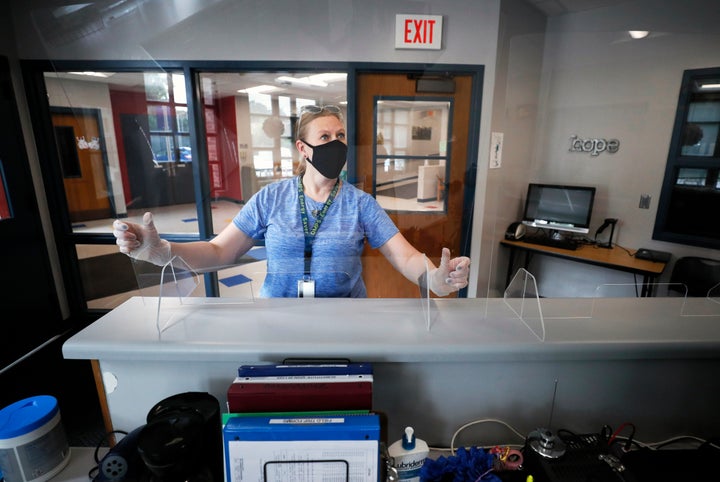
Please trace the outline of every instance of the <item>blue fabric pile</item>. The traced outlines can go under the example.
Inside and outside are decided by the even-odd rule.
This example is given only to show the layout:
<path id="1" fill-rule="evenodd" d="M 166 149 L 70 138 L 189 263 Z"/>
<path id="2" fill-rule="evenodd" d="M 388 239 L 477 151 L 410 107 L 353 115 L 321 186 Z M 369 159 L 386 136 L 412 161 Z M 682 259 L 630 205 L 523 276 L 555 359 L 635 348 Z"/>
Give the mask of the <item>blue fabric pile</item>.
<path id="1" fill-rule="evenodd" d="M 447 457 L 442 456 L 437 459 L 426 459 L 421 469 L 420 476 L 422 482 L 501 482 L 500 478 L 493 473 L 496 456 L 480 448 L 472 447 L 468 450 L 461 446 L 456 450 L 456 455 Z"/>

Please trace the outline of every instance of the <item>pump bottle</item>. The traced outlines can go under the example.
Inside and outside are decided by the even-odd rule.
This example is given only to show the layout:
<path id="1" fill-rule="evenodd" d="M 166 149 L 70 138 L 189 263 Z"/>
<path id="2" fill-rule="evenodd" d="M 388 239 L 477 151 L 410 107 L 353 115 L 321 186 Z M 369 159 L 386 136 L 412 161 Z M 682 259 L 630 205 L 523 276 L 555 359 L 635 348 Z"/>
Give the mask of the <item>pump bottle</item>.
<path id="1" fill-rule="evenodd" d="M 420 471 L 429 453 L 429 448 L 425 441 L 415 438 L 413 427 L 406 427 L 404 435 L 402 439 L 395 442 L 388 448 L 388 455 L 394 459 L 394 466 L 398 473 L 398 480 L 409 482 L 420 482 Z"/>

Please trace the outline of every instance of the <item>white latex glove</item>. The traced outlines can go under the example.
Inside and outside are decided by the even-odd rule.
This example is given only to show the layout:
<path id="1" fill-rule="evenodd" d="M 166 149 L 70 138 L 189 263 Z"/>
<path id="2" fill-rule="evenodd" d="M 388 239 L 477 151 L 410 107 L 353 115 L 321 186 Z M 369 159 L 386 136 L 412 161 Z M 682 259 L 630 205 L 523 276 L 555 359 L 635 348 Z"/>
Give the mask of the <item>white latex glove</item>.
<path id="1" fill-rule="evenodd" d="M 163 266 L 171 260 L 171 248 L 170 244 L 167 240 L 161 239 L 154 225 L 152 213 L 146 212 L 143 217 L 143 225 L 115 220 L 113 224 L 113 233 L 116 238 L 116 242 L 121 252 L 135 259 L 152 263 L 159 266 Z"/>
<path id="2" fill-rule="evenodd" d="M 468 284 L 469 267 L 471 262 L 470 258 L 463 256 L 450 259 L 450 250 L 447 248 L 443 248 L 441 258 L 440 266 L 430 271 L 429 276 L 429 288 L 438 296 L 446 296 L 467 286 Z"/>

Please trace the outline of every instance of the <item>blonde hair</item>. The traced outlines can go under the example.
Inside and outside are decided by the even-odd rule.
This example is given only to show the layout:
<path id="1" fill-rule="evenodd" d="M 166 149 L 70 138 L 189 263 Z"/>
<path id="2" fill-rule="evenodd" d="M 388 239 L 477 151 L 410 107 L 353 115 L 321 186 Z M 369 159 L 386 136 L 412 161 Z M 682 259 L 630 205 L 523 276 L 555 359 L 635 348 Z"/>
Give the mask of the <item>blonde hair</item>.
<path id="1" fill-rule="evenodd" d="M 295 141 L 305 139 L 307 135 L 310 123 L 316 119 L 322 117 L 332 116 L 336 118 L 344 124 L 344 119 L 339 107 L 333 105 L 321 106 L 316 106 L 308 106 L 316 110 L 308 111 L 302 111 L 298 119 L 296 127 L 296 134 Z M 306 167 L 306 160 L 303 156 L 299 161 L 296 170 L 296 174 L 301 176 L 305 173 Z"/>

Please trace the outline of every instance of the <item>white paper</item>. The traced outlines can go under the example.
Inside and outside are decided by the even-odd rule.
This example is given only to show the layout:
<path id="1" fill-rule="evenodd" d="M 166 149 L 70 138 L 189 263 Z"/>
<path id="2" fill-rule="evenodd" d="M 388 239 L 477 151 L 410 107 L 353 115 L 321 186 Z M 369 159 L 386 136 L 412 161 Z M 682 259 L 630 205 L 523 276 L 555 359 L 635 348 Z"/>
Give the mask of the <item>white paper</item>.
<path id="1" fill-rule="evenodd" d="M 354 482 L 364 482 L 378 479 L 379 446 L 377 440 L 277 441 L 255 441 L 228 441 L 229 481 L 236 482 L 244 481 L 261 482 L 315 482 L 319 480 L 332 480 Z"/>

